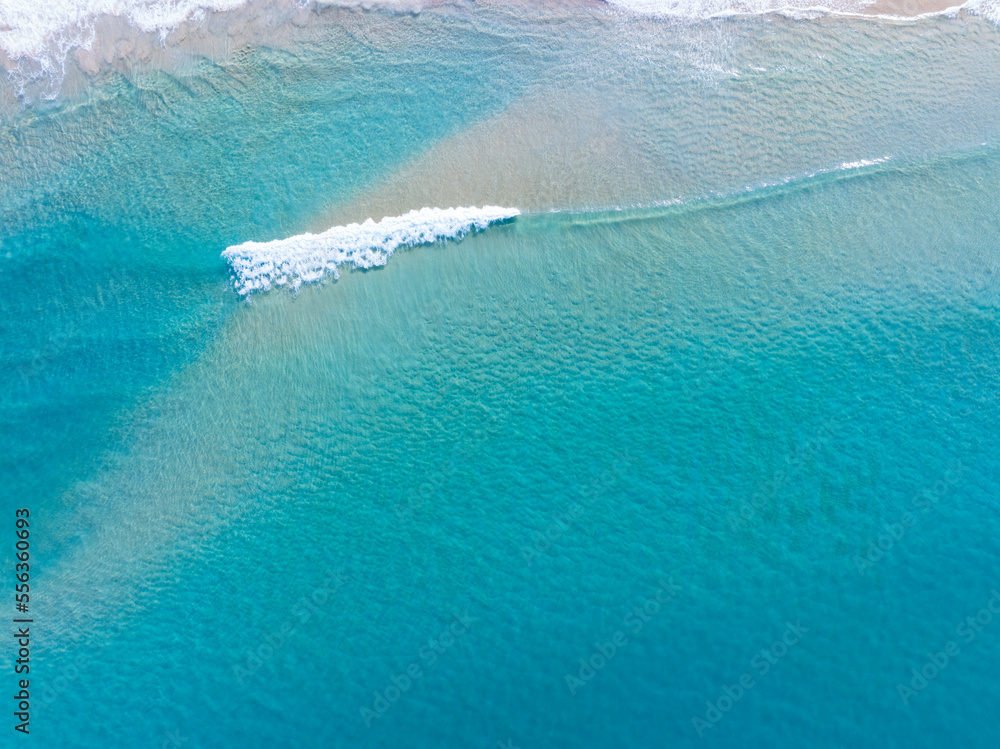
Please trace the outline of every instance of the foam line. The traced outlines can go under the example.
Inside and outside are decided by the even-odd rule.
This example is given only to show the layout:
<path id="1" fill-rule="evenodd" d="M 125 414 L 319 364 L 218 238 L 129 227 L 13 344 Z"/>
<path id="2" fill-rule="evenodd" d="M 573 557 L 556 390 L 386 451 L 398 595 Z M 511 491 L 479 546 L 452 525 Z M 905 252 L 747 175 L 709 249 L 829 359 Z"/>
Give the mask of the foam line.
<path id="1" fill-rule="evenodd" d="M 124 18 L 139 31 L 163 33 L 192 18 L 200 18 L 207 12 L 233 10 L 245 4 L 246 0 L 3 0 L 0 4 L 0 45 L 13 60 L 22 57 L 37 58 L 48 52 L 54 44 L 64 55 L 71 47 L 88 46 L 93 37 L 93 23 L 100 16 L 116 16 Z"/>
<path id="2" fill-rule="evenodd" d="M 964 10 L 982 17 L 995 24 L 1000 25 L 1000 0 L 955 0 L 954 4 L 946 8 L 907 15 L 866 12 L 877 0 L 785 0 L 604 0 L 608 5 L 630 12 L 645 15 L 681 18 L 689 20 L 703 20 L 733 16 L 758 16 L 775 14 L 794 19 L 828 15 L 853 16 L 866 18 L 899 21 L 939 16 L 953 16 Z M 919 0 L 914 8 L 919 9 Z"/>
<path id="3" fill-rule="evenodd" d="M 158 33 L 163 42 L 170 32 L 186 21 L 202 21 L 207 15 L 229 12 L 248 6 L 252 0 L 0 0 L 0 53 L 11 60 L 35 64 L 42 75 L 56 79 L 56 90 L 68 54 L 76 49 L 90 50 L 94 46 L 97 23 L 102 18 L 121 18 L 136 33 Z M 814 16 L 818 14 L 860 15 L 876 0 L 604 0 L 611 6 L 627 12 L 699 20 L 736 15 L 761 15 L 776 13 L 793 18 Z M 352 8 L 376 7 L 411 12 L 456 0 L 274 0 L 274 8 L 318 8 L 329 6 Z M 1000 25 L 1000 0 L 960 0 L 955 0 L 955 4 L 947 9 L 919 14 L 910 18 L 940 15 L 955 15 L 962 9 Z M 897 15 L 865 15 L 870 18 L 901 19 Z"/>
<path id="4" fill-rule="evenodd" d="M 471 232 L 482 231 L 490 225 L 512 219 L 520 214 L 519 209 L 494 206 L 439 209 L 427 207 L 398 216 L 333 227 L 320 234 L 307 233 L 269 242 L 248 242 L 227 248 L 222 254 L 232 267 L 237 290 L 243 295 L 285 286 L 297 289 L 303 284 L 317 281 L 328 275 L 339 277 L 339 266 L 346 265 L 358 269 L 366 269 L 385 265 L 396 250 L 448 239 L 459 239 Z"/>
<path id="5" fill-rule="evenodd" d="M 637 13 L 650 15 L 673 16 L 696 20 L 735 15 L 760 15 L 787 10 L 797 11 L 810 10 L 820 11 L 841 10 L 851 12 L 859 12 L 869 5 L 873 4 L 874 0 L 833 0 L 836 8 L 823 7 L 818 0 L 607 0 L 609 5 Z"/>

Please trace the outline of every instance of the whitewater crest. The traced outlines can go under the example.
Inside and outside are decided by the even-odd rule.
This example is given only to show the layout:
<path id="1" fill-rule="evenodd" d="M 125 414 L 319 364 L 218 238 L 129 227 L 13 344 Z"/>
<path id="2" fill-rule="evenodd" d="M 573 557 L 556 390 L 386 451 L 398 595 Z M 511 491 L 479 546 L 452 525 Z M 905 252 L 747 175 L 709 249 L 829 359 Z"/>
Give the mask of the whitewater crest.
<path id="1" fill-rule="evenodd" d="M 608 4 L 625 10 L 650 15 L 672 16 L 691 19 L 703 19 L 736 15 L 761 15 L 789 10 L 814 10 L 829 9 L 819 0 L 607 0 Z M 852 12 L 860 12 L 874 3 L 874 0 L 832 0 L 837 10 Z"/>
<path id="2" fill-rule="evenodd" d="M 245 4 L 246 0 L 3 0 L 0 4 L 0 49 L 12 60 L 26 58 L 35 60 L 45 68 L 61 64 L 70 50 L 77 48 L 89 49 L 94 40 L 94 22 L 102 16 L 122 18 L 140 32 L 165 34 L 185 21 L 203 19 L 207 13 L 231 11 Z"/>
<path id="3" fill-rule="evenodd" d="M 333 227 L 319 234 L 308 233 L 269 242 L 248 242 L 227 248 L 222 254 L 234 271 L 234 282 L 239 293 L 245 295 L 278 287 L 289 287 L 296 290 L 303 284 L 317 281 L 328 275 L 338 278 L 340 266 L 367 269 L 385 265 L 396 250 L 448 239 L 459 239 L 470 233 L 481 231 L 496 223 L 508 221 L 521 214 L 519 209 L 495 206 L 440 208 L 427 207 L 398 216 Z"/>
<path id="4" fill-rule="evenodd" d="M 376 8 L 390 12 L 417 13 L 432 7 L 456 3 L 462 0 L 0 0 L 0 73 L 13 80 L 20 96 L 27 96 L 37 83 L 43 98 L 56 99 L 70 66 L 92 76 L 119 61 L 149 63 L 153 57 L 162 57 L 167 50 L 176 48 L 181 54 L 210 54 L 256 42 L 272 43 L 297 27 L 305 26 L 327 9 L 359 10 Z"/>
<path id="5" fill-rule="evenodd" d="M 170 43 L 198 55 L 217 49 L 219 37 L 227 40 L 224 46 L 231 47 L 258 41 L 273 42 L 283 29 L 305 25 L 325 9 L 378 9 L 392 12 L 415 13 L 436 7 L 465 5 L 464 0 L 0 0 L 0 70 L 14 81 L 20 96 L 26 96 L 29 84 L 41 83 L 44 98 L 56 98 L 70 61 L 87 74 L 96 74 L 119 60 L 146 62 Z M 1000 0 L 603 0 L 611 7 L 624 13 L 698 20 L 731 16 L 778 14 L 794 18 L 809 18 L 829 13 L 894 19 L 943 14 L 952 16 L 963 10 L 1000 25 Z"/>
<path id="6" fill-rule="evenodd" d="M 1000 0 L 605 0 L 608 5 L 624 11 L 645 15 L 679 18 L 689 20 L 702 20 L 735 16 L 756 16 L 774 14 L 793 18 L 811 18 L 828 14 L 899 20 L 941 15 L 953 16 L 964 10 L 1000 26 Z"/>

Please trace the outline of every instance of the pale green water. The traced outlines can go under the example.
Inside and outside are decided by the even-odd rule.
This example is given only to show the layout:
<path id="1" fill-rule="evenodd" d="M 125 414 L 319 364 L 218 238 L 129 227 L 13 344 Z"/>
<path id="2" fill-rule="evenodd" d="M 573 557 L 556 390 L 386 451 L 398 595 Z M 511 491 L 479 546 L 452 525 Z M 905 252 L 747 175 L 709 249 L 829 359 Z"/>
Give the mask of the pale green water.
<path id="1" fill-rule="evenodd" d="M 511 737 L 515 746 L 891 746 L 990 745 L 1000 636 L 988 625 L 967 644 L 954 629 L 990 599 L 996 568 L 997 429 L 998 52 L 996 28 L 969 18 L 903 25 L 764 19 L 679 25 L 582 10 L 481 10 L 462 15 L 352 16 L 352 26 L 292 52 L 253 50 L 222 65 L 101 82 L 84 101 L 11 119 L 2 129 L 3 435 L 4 507 L 31 506 L 38 567 L 35 741 L 47 746 L 159 746 L 178 730 L 192 746 L 492 746 Z M 488 202 L 520 207 L 527 215 L 462 241 L 398 253 L 384 269 L 240 302 L 219 253 L 232 243 L 281 237 L 391 210 Z M 863 577 L 852 561 L 926 489 L 937 500 Z M 952 638 L 963 651 L 906 706 L 896 688 Z M 747 671 L 756 685 L 700 740 L 692 721 Z M 565 679 L 621 628 L 629 642 L 574 695 Z M 361 713 L 414 662 L 423 675 L 369 728 Z M 765 675 L 750 660 L 782 635 L 788 620 L 809 630 Z M 624 617 L 672 577 L 680 592 L 635 633 Z M 476 621 L 432 662 L 420 652 L 465 610 Z M 320 592 L 323 602 L 304 610 L 299 598 Z"/>

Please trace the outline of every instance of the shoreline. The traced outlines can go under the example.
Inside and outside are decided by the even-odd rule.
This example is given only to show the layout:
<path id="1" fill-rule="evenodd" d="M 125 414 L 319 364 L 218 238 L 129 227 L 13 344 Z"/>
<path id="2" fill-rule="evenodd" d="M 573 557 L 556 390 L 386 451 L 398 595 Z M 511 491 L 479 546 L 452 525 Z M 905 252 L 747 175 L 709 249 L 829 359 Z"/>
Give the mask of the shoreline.
<path id="1" fill-rule="evenodd" d="M 244 48 L 259 46 L 288 51 L 298 43 L 319 37 L 318 31 L 331 25 L 351 27 L 351 18 L 370 14 L 415 15 L 425 12 L 471 14 L 475 6 L 467 0 L 406 0 L 392 1 L 310 0 L 302 6 L 290 0 L 252 0 L 232 9 L 200 11 L 170 28 L 143 30 L 126 15 L 103 15 L 60 29 L 57 36 L 49 35 L 47 47 L 30 55 L 23 52 L 13 57 L 3 35 L 14 31 L 9 19 L 0 23 L 0 68 L 6 79 L 0 86 L 0 120 L 25 108 L 46 102 L 74 100 L 99 76 L 114 71 L 125 75 L 142 70 L 174 71 L 201 60 L 220 62 Z M 790 18 L 851 18 L 874 21 L 909 22 L 940 16 L 973 15 L 987 21 L 1000 22 L 1000 10 L 989 14 L 978 0 L 957 4 L 952 0 L 877 0 L 859 10 L 838 10 L 818 5 L 806 8 L 779 7 L 754 12 L 726 12 L 699 16 L 674 13 L 661 14 L 602 0 L 522 0 L 512 4 L 525 9 L 551 7 L 566 10 L 572 7 L 606 13 L 610 16 L 660 17 L 682 23 L 694 23 L 717 19 L 775 16 Z M 478 5 L 494 8 L 496 4 L 487 1 Z"/>
<path id="2" fill-rule="evenodd" d="M 309 0 L 303 6 L 291 0 L 250 0 L 239 7 L 195 13 L 183 21 L 161 29 L 142 29 L 127 16 L 103 14 L 63 28 L 56 34 L 50 33 L 45 48 L 12 55 L 10 45 L 4 45 L 3 33 L 13 31 L 9 23 L 0 22 L 0 69 L 7 81 L 0 83 L 0 120 L 13 103 L 17 109 L 47 101 L 73 99 L 97 77 L 110 72 L 125 74 L 140 70 L 172 71 L 202 59 L 219 62 L 248 47 L 261 46 L 287 51 L 297 43 L 309 40 L 312 31 L 331 25 L 349 25 L 349 16 L 370 12 L 391 15 L 414 15 L 427 11 L 466 7 L 466 0 L 404 0 L 392 3 Z"/>

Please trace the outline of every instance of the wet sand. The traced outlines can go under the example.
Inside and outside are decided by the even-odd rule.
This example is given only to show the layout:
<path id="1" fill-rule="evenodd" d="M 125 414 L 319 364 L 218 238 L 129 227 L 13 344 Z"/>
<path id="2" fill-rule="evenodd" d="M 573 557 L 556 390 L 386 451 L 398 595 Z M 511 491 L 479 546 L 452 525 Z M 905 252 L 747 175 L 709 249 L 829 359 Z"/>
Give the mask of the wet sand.
<path id="1" fill-rule="evenodd" d="M 17 100 L 30 104 L 56 99 L 72 99 L 96 77 L 111 70 L 125 74 L 144 69 L 172 71 L 183 68 L 194 60 L 205 58 L 220 62 L 238 51 L 253 45 L 290 50 L 298 43 L 316 38 L 323 27 L 331 25 L 349 25 L 366 11 L 413 14 L 434 9 L 467 12 L 469 5 L 463 0 L 395 0 L 388 2 L 313 1 L 303 7 L 292 0 L 249 0 L 246 5 L 234 10 L 205 13 L 202 18 L 194 17 L 163 33 L 140 31 L 124 17 L 103 15 L 92 22 L 93 32 L 85 46 L 74 46 L 65 55 L 53 45 L 30 56 L 11 57 L 4 47 L 4 38 L 0 35 L 0 69 L 7 73 L 7 81 L 0 83 L 0 117 L 10 113 L 10 104 Z M 1 35 L 11 28 L 0 26 Z"/>
<path id="2" fill-rule="evenodd" d="M 957 3 L 952 0 L 877 0 L 863 12 L 869 15 L 884 15 L 908 17 L 936 13 L 950 9 L 961 7 L 962 3 Z"/>
<path id="3" fill-rule="evenodd" d="M 121 16 L 102 16 L 93 23 L 92 39 L 83 47 L 74 47 L 66 55 L 53 48 L 38 52 L 35 57 L 12 58 L 4 50 L 4 36 L 14 29 L 0 22 L 0 70 L 5 71 L 7 80 L 0 83 L 0 121 L 27 105 L 52 100 L 71 100 L 87 89 L 94 78 L 112 70 L 126 75 L 144 69 L 171 71 L 181 69 L 199 59 L 222 60 L 244 48 L 260 45 L 286 50 L 305 40 L 320 38 L 323 28 L 332 25 L 359 26 L 360 18 L 373 12 L 413 14 L 426 11 L 471 14 L 473 5 L 467 0 L 342 0 L 311 2 L 302 8 L 291 0 L 251 0 L 239 9 L 206 13 L 203 18 L 194 18 L 165 33 L 140 31 Z M 961 7 L 952 0 L 877 0 L 861 13 L 870 16 L 912 17 Z M 586 7 L 622 13 L 598 0 L 521 0 L 506 5 L 545 7 Z M 479 5 L 500 5 L 482 1 Z"/>

